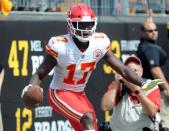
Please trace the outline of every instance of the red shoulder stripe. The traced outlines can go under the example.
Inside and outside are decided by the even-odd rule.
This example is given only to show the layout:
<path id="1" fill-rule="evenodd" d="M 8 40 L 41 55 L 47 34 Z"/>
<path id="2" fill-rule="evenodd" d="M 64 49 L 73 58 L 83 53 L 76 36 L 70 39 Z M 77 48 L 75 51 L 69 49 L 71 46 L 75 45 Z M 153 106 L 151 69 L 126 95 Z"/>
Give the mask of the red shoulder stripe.
<path id="1" fill-rule="evenodd" d="M 106 48 L 107 51 L 111 49 L 111 44 L 107 47 Z"/>
<path id="2" fill-rule="evenodd" d="M 58 42 L 60 42 L 67 43 L 68 41 L 68 39 L 66 37 L 62 36 L 58 36 L 54 38 L 56 39 L 55 40 Z"/>
<path id="3" fill-rule="evenodd" d="M 54 57 L 57 57 L 58 56 L 58 52 L 57 52 L 52 49 L 47 45 L 46 46 L 46 52 Z"/>

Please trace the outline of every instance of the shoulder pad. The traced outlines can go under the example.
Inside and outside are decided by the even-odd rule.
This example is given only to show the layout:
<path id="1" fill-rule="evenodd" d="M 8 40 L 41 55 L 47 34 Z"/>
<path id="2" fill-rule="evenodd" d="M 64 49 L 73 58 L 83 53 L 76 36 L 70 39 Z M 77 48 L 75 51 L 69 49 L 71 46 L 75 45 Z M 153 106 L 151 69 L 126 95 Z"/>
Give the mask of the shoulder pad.
<path id="1" fill-rule="evenodd" d="M 95 33 L 94 36 L 96 39 L 105 39 L 105 37 L 108 37 L 103 33 Z"/>
<path id="2" fill-rule="evenodd" d="M 57 57 L 59 55 L 59 51 L 60 53 L 62 46 L 61 48 L 62 45 L 67 43 L 68 41 L 68 39 L 66 37 L 62 36 L 56 36 L 51 38 L 46 46 L 46 52 L 54 57 Z"/>

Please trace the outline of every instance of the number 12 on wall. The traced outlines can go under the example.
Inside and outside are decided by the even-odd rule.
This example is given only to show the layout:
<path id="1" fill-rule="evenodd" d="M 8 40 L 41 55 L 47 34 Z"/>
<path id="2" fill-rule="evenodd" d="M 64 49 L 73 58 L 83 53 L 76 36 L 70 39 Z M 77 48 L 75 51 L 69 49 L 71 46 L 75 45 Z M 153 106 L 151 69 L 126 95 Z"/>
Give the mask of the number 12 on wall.
<path id="1" fill-rule="evenodd" d="M 16 131 L 27 131 L 27 129 L 30 129 L 32 125 L 32 111 L 25 108 L 22 110 L 19 108 L 18 107 L 15 113 L 16 123 Z M 22 118 L 26 120 L 27 121 L 23 122 L 23 125 L 22 122 Z"/>

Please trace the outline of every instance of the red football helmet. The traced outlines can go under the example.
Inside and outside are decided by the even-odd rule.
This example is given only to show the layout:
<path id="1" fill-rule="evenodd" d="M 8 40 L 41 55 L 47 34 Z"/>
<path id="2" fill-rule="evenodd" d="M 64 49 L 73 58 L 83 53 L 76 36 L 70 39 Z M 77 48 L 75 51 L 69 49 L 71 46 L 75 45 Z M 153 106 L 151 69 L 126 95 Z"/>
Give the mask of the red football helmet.
<path id="1" fill-rule="evenodd" d="M 79 3 L 81 4 L 78 4 L 72 7 L 68 13 L 67 12 L 67 17 L 68 29 L 70 33 L 74 36 L 80 40 L 78 41 L 85 42 L 89 41 L 90 38 L 95 31 L 96 30 L 97 20 L 96 16 L 94 12 L 91 7 L 90 7 L 85 4 Z"/>

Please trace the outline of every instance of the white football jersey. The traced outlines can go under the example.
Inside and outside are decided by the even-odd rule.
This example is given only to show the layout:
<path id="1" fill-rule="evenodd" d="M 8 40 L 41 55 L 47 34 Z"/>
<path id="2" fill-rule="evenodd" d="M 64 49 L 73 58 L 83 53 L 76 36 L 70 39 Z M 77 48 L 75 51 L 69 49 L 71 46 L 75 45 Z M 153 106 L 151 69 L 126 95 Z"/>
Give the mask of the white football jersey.
<path id="1" fill-rule="evenodd" d="M 63 90 L 69 90 L 77 92 L 83 91 L 90 76 L 92 71 L 95 69 L 97 63 L 105 54 L 110 48 L 110 41 L 108 37 L 103 33 L 95 33 L 90 40 L 88 48 L 83 52 L 81 52 L 74 42 L 70 34 L 68 34 L 61 36 L 52 37 L 49 41 L 46 47 L 46 51 L 56 59 L 58 64 L 55 67 L 54 71 L 54 75 L 50 85 L 50 88 Z"/>

